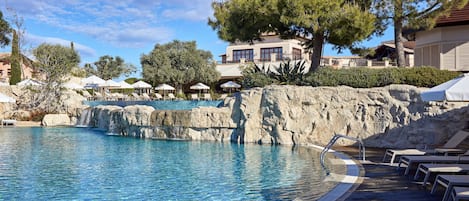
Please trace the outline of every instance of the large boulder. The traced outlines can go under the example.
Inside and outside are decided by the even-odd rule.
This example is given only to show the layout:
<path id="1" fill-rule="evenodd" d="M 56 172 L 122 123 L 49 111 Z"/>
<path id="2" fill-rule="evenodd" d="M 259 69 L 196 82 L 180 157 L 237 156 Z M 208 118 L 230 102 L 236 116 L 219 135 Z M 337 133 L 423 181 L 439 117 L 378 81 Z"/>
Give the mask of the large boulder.
<path id="1" fill-rule="evenodd" d="M 70 126 L 71 124 L 71 122 L 69 116 L 66 114 L 46 114 L 43 119 L 42 121 L 42 125 L 45 126 L 51 127 L 54 126 Z"/>

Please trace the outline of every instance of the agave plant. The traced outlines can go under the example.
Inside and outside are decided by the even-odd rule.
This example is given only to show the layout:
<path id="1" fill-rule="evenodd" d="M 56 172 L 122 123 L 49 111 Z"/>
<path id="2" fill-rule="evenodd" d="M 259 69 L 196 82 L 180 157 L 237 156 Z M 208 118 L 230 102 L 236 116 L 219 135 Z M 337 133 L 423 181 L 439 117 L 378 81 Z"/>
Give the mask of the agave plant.
<path id="1" fill-rule="evenodd" d="M 282 63 L 277 67 L 272 70 L 268 69 L 266 73 L 270 76 L 269 77 L 277 81 L 281 84 L 300 84 L 304 79 L 306 72 L 305 61 L 291 62 L 289 59 L 287 62 Z"/>

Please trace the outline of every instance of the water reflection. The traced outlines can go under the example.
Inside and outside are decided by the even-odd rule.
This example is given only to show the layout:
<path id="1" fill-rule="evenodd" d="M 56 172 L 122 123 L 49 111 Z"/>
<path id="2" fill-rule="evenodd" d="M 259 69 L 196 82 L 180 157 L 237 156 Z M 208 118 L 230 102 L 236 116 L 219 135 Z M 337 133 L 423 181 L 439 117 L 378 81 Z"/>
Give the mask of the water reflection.
<path id="1" fill-rule="evenodd" d="M 319 151 L 302 147 L 265 146 L 242 144 L 180 141 L 163 141 L 139 139 L 105 135 L 101 132 L 83 128 L 1 128 L 0 133 L 0 199 L 11 200 L 30 200 L 34 199 L 45 200 L 49 199 L 54 200 L 114 200 L 119 199 L 146 200 L 291 200 L 298 198 L 305 200 L 316 199 L 335 185 L 334 181 L 324 182 L 325 175 L 319 162 Z"/>

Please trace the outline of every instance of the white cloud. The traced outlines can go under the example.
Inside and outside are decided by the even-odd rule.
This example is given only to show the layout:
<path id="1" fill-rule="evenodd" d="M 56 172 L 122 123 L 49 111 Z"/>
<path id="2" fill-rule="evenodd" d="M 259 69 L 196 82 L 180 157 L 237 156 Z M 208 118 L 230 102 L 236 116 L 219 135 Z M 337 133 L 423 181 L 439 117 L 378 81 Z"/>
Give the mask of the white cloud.
<path id="1" fill-rule="evenodd" d="M 205 21 L 212 15 L 213 11 L 211 7 L 212 0 L 194 0 L 190 1 L 186 0 L 172 0 L 165 3 L 166 7 L 162 14 L 165 17 L 172 19 L 179 19 L 193 21 Z"/>
<path id="2" fill-rule="evenodd" d="M 36 1 L 26 0 L 6 0 L 6 6 L 12 8 L 23 17 L 27 20 L 32 20 L 52 26 L 57 27 L 59 31 L 64 30 L 78 33 L 90 36 L 100 41 L 107 41 L 111 45 L 117 47 L 130 47 L 137 48 L 145 45 L 164 42 L 172 40 L 175 31 L 170 28 L 165 23 L 176 23 L 172 20 L 205 21 L 212 13 L 211 4 L 212 0 L 195 0 L 191 1 L 183 0 L 174 0 L 170 1 L 160 0 L 101 0 L 97 1 L 79 0 L 69 0 L 65 1 L 61 0 Z"/>
<path id="3" fill-rule="evenodd" d="M 37 46 L 43 43 L 53 44 L 57 44 L 69 47 L 72 41 L 67 40 L 60 38 L 48 37 L 40 36 L 32 34 L 26 34 L 25 36 L 26 40 L 32 44 L 32 45 Z M 74 42 L 74 48 L 81 54 L 79 55 L 90 57 L 94 57 L 96 56 L 96 52 L 94 49 L 79 43 Z"/>

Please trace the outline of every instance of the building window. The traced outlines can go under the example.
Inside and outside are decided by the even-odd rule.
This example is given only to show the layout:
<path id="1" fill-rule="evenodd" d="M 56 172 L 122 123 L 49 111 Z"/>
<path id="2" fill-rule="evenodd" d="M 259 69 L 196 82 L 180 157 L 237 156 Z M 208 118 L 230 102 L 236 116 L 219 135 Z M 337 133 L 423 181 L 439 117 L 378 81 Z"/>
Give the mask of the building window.
<path id="1" fill-rule="evenodd" d="M 241 58 L 243 58 L 247 61 L 253 61 L 253 55 L 254 57 L 253 50 L 254 49 L 245 49 L 243 50 L 233 50 L 233 61 L 238 62 L 239 62 Z"/>
<path id="2" fill-rule="evenodd" d="M 282 47 L 276 47 L 274 48 L 261 48 L 261 58 L 260 56 L 261 61 L 271 61 L 271 55 L 272 53 L 276 53 L 276 59 L 278 60 L 282 60 L 283 57 L 282 52 Z"/>
<path id="3" fill-rule="evenodd" d="M 302 50 L 297 48 L 293 48 L 292 53 L 292 59 L 295 60 L 301 60 L 302 58 Z"/>

